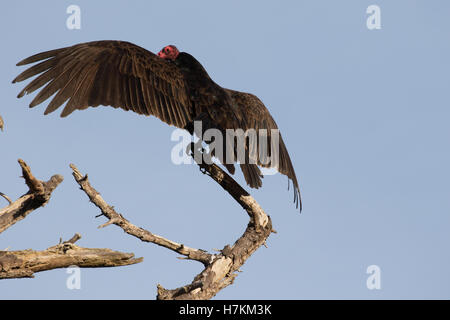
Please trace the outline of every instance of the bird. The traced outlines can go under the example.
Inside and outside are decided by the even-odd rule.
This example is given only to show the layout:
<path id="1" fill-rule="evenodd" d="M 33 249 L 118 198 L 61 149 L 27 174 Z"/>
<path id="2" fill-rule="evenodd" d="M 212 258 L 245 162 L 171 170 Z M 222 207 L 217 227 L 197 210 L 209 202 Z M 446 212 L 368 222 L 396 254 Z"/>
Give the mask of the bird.
<path id="1" fill-rule="evenodd" d="M 223 132 L 240 129 L 244 131 L 253 129 L 257 132 L 266 132 L 265 140 L 270 151 L 274 137 L 271 132 L 279 128 L 267 108 L 259 98 L 253 94 L 224 88 L 214 82 L 200 62 L 187 52 L 180 52 L 175 45 L 166 45 L 156 54 L 130 42 L 115 40 L 103 40 L 81 43 L 66 47 L 38 53 L 18 62 L 17 67 L 35 63 L 16 77 L 12 82 L 17 83 L 38 75 L 19 92 L 18 99 L 39 89 L 41 89 L 30 103 L 30 108 L 37 106 L 55 94 L 43 113 L 47 115 L 66 103 L 60 116 L 64 118 L 76 110 L 83 110 L 89 107 L 108 106 L 134 112 L 143 115 L 156 117 L 169 125 L 184 129 L 193 135 L 195 130 L 195 121 L 201 121 L 204 130 L 213 128 Z M 299 185 L 292 162 L 280 133 L 278 139 L 278 159 L 269 161 L 256 152 L 252 152 L 247 139 L 245 143 L 245 159 L 254 161 L 244 161 L 239 163 L 247 185 L 256 189 L 261 187 L 263 175 L 259 167 L 274 168 L 282 174 L 288 176 L 288 186 L 292 181 L 294 193 L 294 202 L 301 213 L 302 205 Z M 223 154 L 219 160 L 231 174 L 235 173 L 236 156 L 232 155 L 232 163 L 226 162 Z M 231 154 L 231 147 L 224 142 L 225 154 Z M 255 148 L 263 148 L 259 144 Z"/>

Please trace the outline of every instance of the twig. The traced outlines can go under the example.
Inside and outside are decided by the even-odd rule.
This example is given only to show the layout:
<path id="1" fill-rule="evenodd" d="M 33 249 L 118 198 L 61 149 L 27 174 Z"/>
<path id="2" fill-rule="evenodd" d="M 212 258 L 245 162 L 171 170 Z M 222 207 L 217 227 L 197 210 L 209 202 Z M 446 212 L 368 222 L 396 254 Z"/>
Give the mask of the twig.
<path id="1" fill-rule="evenodd" d="M 81 235 L 78 233 L 76 233 L 72 238 L 62 243 L 72 243 L 72 244 L 79 240 L 80 238 L 81 240 Z"/>

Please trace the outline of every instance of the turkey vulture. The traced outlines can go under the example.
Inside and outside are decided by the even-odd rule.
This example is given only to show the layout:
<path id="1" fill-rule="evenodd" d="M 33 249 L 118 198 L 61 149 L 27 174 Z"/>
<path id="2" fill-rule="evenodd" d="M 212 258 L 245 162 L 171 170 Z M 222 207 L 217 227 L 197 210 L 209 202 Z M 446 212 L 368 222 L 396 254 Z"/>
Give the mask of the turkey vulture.
<path id="1" fill-rule="evenodd" d="M 39 53 L 20 61 L 17 66 L 38 62 L 24 71 L 14 79 L 13 83 L 22 81 L 38 74 L 18 95 L 19 98 L 45 86 L 30 103 L 30 107 L 36 106 L 56 93 L 43 114 L 51 113 L 67 101 L 60 117 L 65 117 L 74 111 L 102 105 L 131 110 L 139 114 L 155 116 L 170 125 L 185 129 L 193 135 L 193 122 L 198 120 L 205 124 L 205 128 L 215 128 L 223 132 L 227 129 L 257 130 L 266 129 L 269 148 L 271 139 L 271 129 L 278 129 L 277 125 L 263 103 L 254 95 L 223 88 L 213 81 L 199 62 L 188 53 L 181 52 L 173 45 L 166 46 L 157 55 L 143 48 L 125 41 L 94 41 Z M 285 145 L 280 134 L 277 161 L 264 161 L 258 156 L 255 161 L 239 163 L 247 184 L 253 188 L 259 188 L 262 184 L 262 174 L 258 166 L 267 167 L 274 167 L 292 181 L 294 189 L 294 201 L 301 211 L 302 206 L 297 178 Z M 234 174 L 234 164 L 220 160 L 230 173 Z M 249 157 L 248 145 L 246 145 L 246 157 Z"/>

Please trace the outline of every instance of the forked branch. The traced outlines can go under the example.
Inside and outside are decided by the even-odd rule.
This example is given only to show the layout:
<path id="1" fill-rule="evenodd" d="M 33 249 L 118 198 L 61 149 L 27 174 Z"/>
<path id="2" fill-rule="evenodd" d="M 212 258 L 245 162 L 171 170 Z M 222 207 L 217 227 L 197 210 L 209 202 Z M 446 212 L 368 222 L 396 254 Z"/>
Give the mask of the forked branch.
<path id="1" fill-rule="evenodd" d="M 73 176 L 82 189 L 108 220 L 102 227 L 112 224 L 119 226 L 127 233 L 136 237 L 142 241 L 150 242 L 174 251 L 189 259 L 201 262 L 204 266 L 204 270 L 196 276 L 190 284 L 173 290 L 164 289 L 160 284 L 157 289 L 157 299 L 163 300 L 184 299 L 209 299 L 213 297 L 222 289 L 233 283 L 239 269 L 252 254 L 261 246 L 265 244 L 266 240 L 273 231 L 270 218 L 253 198 L 232 178 L 217 165 L 201 163 L 200 168 L 227 191 L 243 208 L 249 214 L 250 220 L 244 234 L 231 245 L 227 245 L 216 255 L 199 249 L 195 249 L 154 234 L 142 228 L 135 226 L 114 210 L 89 183 L 87 175 L 83 176 L 77 168 L 72 163 Z"/>
<path id="2" fill-rule="evenodd" d="M 2 195 L 10 204 L 0 210 L 0 234 L 2 232 L 17 222 L 25 218 L 30 213 L 40 207 L 45 206 L 50 199 L 52 193 L 59 184 L 63 181 L 63 177 L 60 175 L 55 175 L 51 177 L 49 181 L 45 182 L 36 179 L 32 173 L 30 168 L 23 160 L 19 159 L 18 161 L 22 169 L 22 175 L 29 189 L 29 191 L 14 202 L 6 196 L 2 194 Z"/>

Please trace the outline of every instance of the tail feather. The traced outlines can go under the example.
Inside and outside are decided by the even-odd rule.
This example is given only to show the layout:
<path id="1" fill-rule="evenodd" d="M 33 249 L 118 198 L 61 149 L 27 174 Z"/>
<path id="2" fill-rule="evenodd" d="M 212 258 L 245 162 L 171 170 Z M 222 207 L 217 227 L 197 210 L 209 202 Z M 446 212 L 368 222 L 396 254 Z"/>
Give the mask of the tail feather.
<path id="1" fill-rule="evenodd" d="M 261 172 L 259 168 L 256 164 L 240 164 L 241 169 L 245 178 L 247 184 L 252 188 L 258 189 L 262 186 L 262 182 L 261 178 L 263 178 L 263 174 Z"/>

